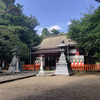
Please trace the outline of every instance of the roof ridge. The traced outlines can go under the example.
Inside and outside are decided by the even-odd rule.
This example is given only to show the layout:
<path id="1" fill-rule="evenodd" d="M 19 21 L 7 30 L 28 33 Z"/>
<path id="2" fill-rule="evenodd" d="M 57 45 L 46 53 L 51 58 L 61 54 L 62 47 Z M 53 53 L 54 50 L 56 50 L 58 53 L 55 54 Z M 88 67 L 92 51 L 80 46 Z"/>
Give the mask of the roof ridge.
<path id="1" fill-rule="evenodd" d="M 66 35 L 67 34 L 62 34 L 58 35 L 46 36 L 44 39 L 46 38 L 55 37 Z"/>

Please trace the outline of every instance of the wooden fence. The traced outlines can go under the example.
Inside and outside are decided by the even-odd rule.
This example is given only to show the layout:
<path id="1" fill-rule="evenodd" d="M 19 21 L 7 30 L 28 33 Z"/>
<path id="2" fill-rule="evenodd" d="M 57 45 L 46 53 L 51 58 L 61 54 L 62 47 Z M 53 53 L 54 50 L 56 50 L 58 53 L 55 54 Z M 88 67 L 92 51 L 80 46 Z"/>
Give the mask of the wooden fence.
<path id="1" fill-rule="evenodd" d="M 23 65 L 23 70 L 34 70 L 34 65 Z M 35 70 L 40 70 L 40 65 L 35 65 Z"/>
<path id="2" fill-rule="evenodd" d="M 71 65 L 72 70 L 79 71 L 100 71 L 100 64 L 85 64 L 83 65 L 82 65 L 78 66 L 80 65 L 73 66 Z M 29 66 L 31 65 L 23 65 L 23 70 L 34 70 L 34 66 L 33 65 Z M 40 70 L 40 65 L 35 65 L 35 70 Z M 45 68 L 45 70 L 46 70 L 46 69 Z"/>
<path id="3" fill-rule="evenodd" d="M 76 66 L 74 65 L 75 66 L 71 65 L 72 70 L 81 71 L 100 71 L 100 64 L 85 64 L 83 65 L 79 65 L 81 66 L 77 65 Z M 33 65 L 29 66 L 31 65 L 23 65 L 23 70 L 34 70 L 34 66 Z M 40 65 L 36 65 L 35 63 L 35 70 L 40 70 Z M 5 69 L 8 69 L 10 67 L 7 65 L 6 64 Z M 46 70 L 46 69 L 45 68 L 45 70 Z"/>
<path id="4" fill-rule="evenodd" d="M 34 70 L 34 66 L 32 64 L 30 67 L 30 64 L 25 64 L 27 65 L 23 65 L 23 70 Z M 35 63 L 35 70 L 40 70 L 40 65 L 36 65 Z M 10 65 L 5 65 L 4 69 L 7 70 L 8 70 L 9 66 Z"/>
<path id="5" fill-rule="evenodd" d="M 71 65 L 72 70 L 81 71 L 100 71 L 100 64 L 86 64 L 79 66 L 80 65 L 76 66 L 73 66 Z"/>

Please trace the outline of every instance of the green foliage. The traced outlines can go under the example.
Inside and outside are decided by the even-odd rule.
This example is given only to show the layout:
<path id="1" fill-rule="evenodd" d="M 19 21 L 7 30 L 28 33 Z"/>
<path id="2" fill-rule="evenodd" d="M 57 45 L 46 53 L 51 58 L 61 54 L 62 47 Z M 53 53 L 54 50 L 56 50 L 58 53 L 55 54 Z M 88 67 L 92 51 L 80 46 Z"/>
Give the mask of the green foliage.
<path id="1" fill-rule="evenodd" d="M 72 24 L 70 26 L 69 24 L 68 33 L 67 35 L 70 36 L 68 37 L 75 41 L 77 42 L 79 48 L 82 48 L 86 50 L 91 56 L 97 58 L 95 59 L 99 59 L 100 58 L 99 54 L 100 56 L 100 47 L 99 49 L 100 43 L 100 7 L 97 8 L 97 9 L 93 11 L 89 11 L 89 14 L 82 14 L 85 15 L 78 20 L 71 20 Z"/>
<path id="2" fill-rule="evenodd" d="M 5 3 L 4 3 L 0 0 L 0 19 L 1 17 L 1 16 L 5 14 L 6 12 L 6 7 Z"/>
<path id="3" fill-rule="evenodd" d="M 41 35 L 40 36 L 40 41 L 42 41 L 44 37 L 49 36 L 51 35 L 48 29 L 46 28 L 44 28 L 41 33 L 43 34 Z"/>
<path id="4" fill-rule="evenodd" d="M 49 30 L 46 28 L 44 28 L 41 33 L 42 33 L 43 36 L 49 36 L 50 34 Z"/>
<path id="5" fill-rule="evenodd" d="M 30 55 L 29 48 L 31 45 L 32 47 L 38 45 L 40 43 L 40 39 L 39 39 L 40 37 L 36 34 L 36 30 L 34 30 L 35 27 L 39 25 L 39 23 L 36 18 L 37 17 L 32 16 L 32 15 L 29 17 L 23 14 L 22 12 L 22 8 L 23 6 L 19 4 L 15 5 L 14 4 L 15 0 L 0 0 L 0 58 L 1 60 L 5 60 L 9 62 L 11 60 L 12 56 L 12 52 L 10 50 L 14 48 L 15 45 L 17 45 L 17 49 L 20 50 L 19 53 L 20 57 L 21 55 L 21 60 L 29 60 Z"/>
<path id="6" fill-rule="evenodd" d="M 15 1 L 16 0 L 0 0 L 5 3 L 8 8 L 9 5 L 13 5 Z"/>
<path id="7" fill-rule="evenodd" d="M 52 29 L 51 31 L 51 35 L 59 35 L 60 31 L 55 29 Z"/>
<path id="8" fill-rule="evenodd" d="M 99 4 L 100 2 L 100 0 L 94 0 L 97 1 Z"/>
<path id="9" fill-rule="evenodd" d="M 41 33 L 43 34 L 41 35 L 40 36 L 41 41 L 42 41 L 44 37 L 49 36 L 56 35 L 63 34 L 65 33 L 58 31 L 60 30 L 53 29 L 49 31 L 47 28 L 44 28 Z"/>

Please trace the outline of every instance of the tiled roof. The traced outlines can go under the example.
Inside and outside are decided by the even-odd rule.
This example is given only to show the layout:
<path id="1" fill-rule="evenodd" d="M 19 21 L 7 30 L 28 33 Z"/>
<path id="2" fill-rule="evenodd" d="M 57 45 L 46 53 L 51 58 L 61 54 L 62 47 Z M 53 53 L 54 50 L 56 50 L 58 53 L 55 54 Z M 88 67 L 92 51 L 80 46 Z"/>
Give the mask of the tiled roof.
<path id="1" fill-rule="evenodd" d="M 43 49 L 48 49 L 57 48 L 58 45 L 61 44 L 61 41 L 64 40 L 64 43 L 67 45 L 76 45 L 76 42 L 72 41 L 71 39 L 67 39 L 66 34 L 63 34 L 63 35 L 49 36 L 44 38 L 40 45 L 39 45 L 36 47 L 34 47 L 40 49 L 38 50 Z"/>
<path id="2" fill-rule="evenodd" d="M 43 50 L 39 50 L 35 52 L 31 53 L 32 54 L 36 54 L 34 55 L 41 54 L 47 54 L 52 53 L 56 53 L 60 52 L 60 49 L 56 48 L 57 49 L 53 49 Z"/>

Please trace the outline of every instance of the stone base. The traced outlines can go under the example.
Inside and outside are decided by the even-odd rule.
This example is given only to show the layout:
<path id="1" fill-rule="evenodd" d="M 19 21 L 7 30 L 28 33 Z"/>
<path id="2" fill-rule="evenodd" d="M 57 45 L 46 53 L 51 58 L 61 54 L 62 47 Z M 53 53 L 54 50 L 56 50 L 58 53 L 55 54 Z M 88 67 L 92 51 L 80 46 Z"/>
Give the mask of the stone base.
<path id="1" fill-rule="evenodd" d="M 70 76 L 73 72 L 70 70 L 69 69 L 67 63 L 56 63 L 57 66 L 56 67 L 55 73 L 53 74 L 58 75 Z"/>
<path id="2" fill-rule="evenodd" d="M 16 70 L 16 63 L 15 65 L 9 64 L 9 68 L 7 72 L 7 74 L 13 73 L 22 72 L 23 70 L 22 65 L 19 61 L 19 68 L 18 69 L 20 70 Z"/>
<path id="3" fill-rule="evenodd" d="M 19 62 L 19 68 L 18 68 L 20 72 L 23 72 L 23 68 L 21 62 Z"/>
<path id="4" fill-rule="evenodd" d="M 15 66 L 10 66 L 7 72 L 7 74 L 14 73 L 15 73 Z"/>
<path id="5" fill-rule="evenodd" d="M 20 70 L 15 70 L 15 73 L 20 73 Z"/>
<path id="6" fill-rule="evenodd" d="M 45 71 L 39 71 L 39 75 L 38 73 L 37 76 L 45 76 Z"/>

